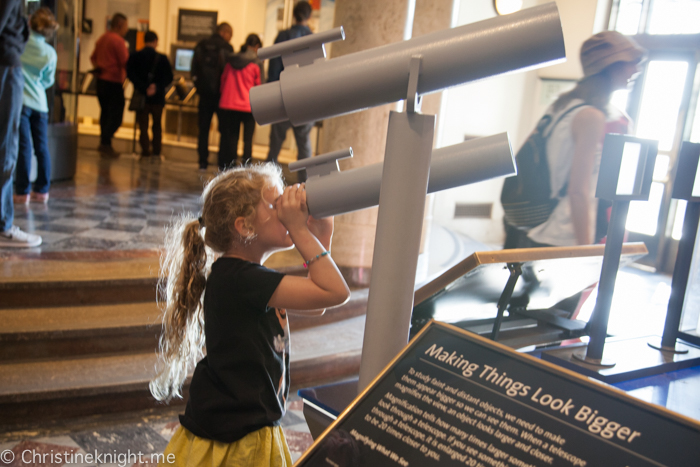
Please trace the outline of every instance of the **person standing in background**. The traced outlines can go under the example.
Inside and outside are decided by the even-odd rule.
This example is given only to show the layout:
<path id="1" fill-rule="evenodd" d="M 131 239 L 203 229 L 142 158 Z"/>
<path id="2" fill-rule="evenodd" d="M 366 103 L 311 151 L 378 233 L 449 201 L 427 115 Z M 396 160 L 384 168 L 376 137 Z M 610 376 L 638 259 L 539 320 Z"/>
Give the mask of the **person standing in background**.
<path id="1" fill-rule="evenodd" d="M 165 103 L 165 89 L 173 80 L 172 69 L 168 57 L 157 52 L 158 36 L 154 31 L 146 31 L 144 39 L 145 45 L 142 50 L 131 55 L 127 63 L 127 76 L 137 90 L 146 96 L 145 108 L 136 112 L 136 118 L 140 131 L 141 159 L 151 157 L 160 159 L 162 144 L 162 114 Z M 153 136 L 151 153 L 151 143 L 149 139 L 149 114 L 153 120 L 152 130 Z"/>
<path id="2" fill-rule="evenodd" d="M 230 44 L 233 35 L 233 28 L 226 22 L 217 25 L 217 31 L 210 37 L 199 42 L 195 48 L 192 62 L 191 75 L 199 96 L 198 117 L 198 154 L 200 171 L 206 171 L 208 166 L 209 146 L 209 132 L 213 115 L 218 114 L 220 97 L 220 81 L 226 62 L 226 58 L 235 51 Z"/>
<path id="3" fill-rule="evenodd" d="M 262 63 L 257 57 L 257 50 L 263 45 L 257 34 L 250 34 L 241 48 L 241 52 L 228 58 L 221 80 L 220 119 L 220 127 L 221 141 L 218 162 L 219 168 L 223 170 L 234 164 L 238 156 L 237 152 L 241 123 L 244 129 L 243 137 L 244 147 L 241 165 L 247 165 L 252 159 L 252 153 L 253 137 L 256 123 L 252 114 L 249 94 L 252 87 L 262 84 Z"/>
<path id="4" fill-rule="evenodd" d="M 22 103 L 23 78 L 20 59 L 29 36 L 29 28 L 24 17 L 24 0 L 2 0 L 0 4 L 0 167 L 2 171 L 0 175 L 0 247 L 34 247 L 40 245 L 43 239 L 39 236 L 27 233 L 14 225 L 13 186 L 12 181 L 18 154 L 19 126 Z"/>
<path id="5" fill-rule="evenodd" d="M 605 31 L 588 38 L 581 47 L 580 56 L 584 77 L 572 90 L 559 96 L 546 112 L 552 116 L 551 122 L 557 122 L 547 141 L 546 150 L 550 173 L 550 183 L 552 198 L 563 192 L 554 210 L 545 222 L 526 231 L 505 223 L 506 237 L 504 248 L 525 248 L 547 246 L 568 246 L 592 244 L 596 239 L 596 219 L 602 219 L 597 214 L 598 204 L 595 193 L 603 141 L 606 131 L 626 131 L 630 123 L 629 118 L 609 103 L 614 91 L 627 88 L 629 82 L 639 72 L 638 65 L 645 57 L 646 51 L 630 38 L 614 31 Z M 598 230 L 602 232 L 608 230 L 606 226 Z"/>
<path id="6" fill-rule="evenodd" d="M 110 22 L 110 29 L 98 39 L 90 59 L 94 67 L 97 80 L 97 95 L 101 110 L 100 121 L 101 136 L 98 150 L 102 156 L 115 158 L 120 156 L 112 147 L 112 138 L 122 123 L 125 101 L 123 89 L 123 84 L 126 77 L 126 65 L 129 55 L 124 38 L 128 31 L 128 21 L 125 15 L 115 12 Z"/>
<path id="7" fill-rule="evenodd" d="M 52 38 L 58 26 L 54 16 L 48 7 L 40 7 L 30 18 L 31 35 L 21 58 L 24 81 L 23 104 L 20 125 L 20 137 L 18 158 L 15 175 L 15 204 L 27 204 L 30 200 L 42 203 L 48 202 L 51 176 L 51 163 L 48 145 L 48 106 L 46 90 L 54 84 L 57 61 L 57 53 L 46 41 Z M 30 176 L 32 153 L 37 157 L 37 175 L 30 197 Z"/>
<path id="8" fill-rule="evenodd" d="M 311 149 L 310 132 L 315 123 L 310 123 L 293 127 L 289 121 L 271 124 L 269 149 L 267 161 L 277 163 L 278 157 L 288 129 L 292 127 L 298 150 L 297 161 L 311 157 Z M 311 5 L 305 1 L 301 1 L 294 6 L 293 13 L 295 23 L 291 28 L 280 32 L 275 40 L 275 44 L 289 40 L 312 34 L 312 32 L 308 26 L 308 21 L 311 16 L 312 10 Z M 280 75 L 284 68 L 281 57 L 270 59 L 268 70 L 268 81 L 271 82 L 279 80 Z M 304 181 L 302 170 L 299 181 Z"/>

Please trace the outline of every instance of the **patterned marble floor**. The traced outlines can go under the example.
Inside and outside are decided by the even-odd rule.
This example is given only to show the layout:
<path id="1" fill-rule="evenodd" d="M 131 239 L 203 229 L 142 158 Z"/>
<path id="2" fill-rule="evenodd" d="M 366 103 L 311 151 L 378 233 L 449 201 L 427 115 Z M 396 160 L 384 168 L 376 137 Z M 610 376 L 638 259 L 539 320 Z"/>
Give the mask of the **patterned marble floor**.
<path id="1" fill-rule="evenodd" d="M 61 430 L 55 430 L 49 434 L 34 432 L 10 433 L 0 434 L 0 466 L 17 467 L 23 466 L 44 467 L 140 467 L 153 466 L 179 425 L 177 414 L 180 409 L 135 414 L 131 419 L 117 421 L 101 420 L 66 427 Z M 281 422 L 294 462 L 311 445 L 312 439 L 302 413 L 302 401 L 297 395 L 290 395 L 287 413 Z"/>
<path id="2" fill-rule="evenodd" d="M 196 216 L 200 210 L 199 195 L 166 191 L 153 192 L 140 188 L 129 192 L 104 194 L 91 197 L 85 197 L 50 199 L 47 205 L 33 204 L 16 206 L 15 224 L 25 230 L 42 236 L 43 244 L 34 250 L 45 252 L 53 251 L 98 250 L 133 250 L 156 249 L 162 244 L 164 228 L 174 216 L 189 214 Z"/>
<path id="3" fill-rule="evenodd" d="M 153 159 L 144 161 L 125 155 L 115 160 L 101 159 L 95 150 L 80 148 L 78 158 L 76 176 L 72 180 L 54 182 L 51 187 L 48 204 L 31 203 L 27 205 L 15 205 L 15 224 L 26 231 L 42 235 L 43 242 L 40 247 L 20 250 L 0 250 L 0 258 L 12 256 L 43 257 L 55 257 L 58 252 L 102 252 L 111 252 L 114 257 L 130 251 L 155 251 L 161 246 L 165 228 L 174 217 L 189 214 L 197 216 L 201 208 L 200 198 L 203 186 L 216 174 L 216 168 L 210 166 L 209 172 L 199 173 L 197 163 L 173 159 Z M 296 182 L 296 176 L 284 170 L 285 178 L 291 183 Z"/>
<path id="4" fill-rule="evenodd" d="M 140 161 L 129 157 L 116 160 L 101 160 L 95 151 L 80 150 L 76 176 L 73 180 L 54 182 L 51 188 L 48 204 L 31 203 L 27 205 L 15 205 L 15 224 L 28 231 L 42 235 L 43 244 L 37 248 L 10 252 L 6 250 L 0 253 L 6 255 L 13 254 L 38 255 L 44 252 L 138 250 L 157 249 L 162 241 L 165 227 L 173 217 L 187 213 L 197 214 L 200 209 L 199 198 L 202 186 L 213 173 L 199 174 L 196 169 L 196 165 L 173 162 Z"/>

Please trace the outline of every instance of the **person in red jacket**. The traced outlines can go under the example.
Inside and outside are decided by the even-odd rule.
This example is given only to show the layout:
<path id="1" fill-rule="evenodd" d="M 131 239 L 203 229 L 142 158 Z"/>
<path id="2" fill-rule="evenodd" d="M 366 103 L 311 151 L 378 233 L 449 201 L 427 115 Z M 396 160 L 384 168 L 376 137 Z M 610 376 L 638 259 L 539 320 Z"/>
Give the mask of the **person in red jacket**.
<path id="1" fill-rule="evenodd" d="M 103 157 L 119 157 L 118 153 L 112 148 L 112 138 L 122 123 L 125 102 L 123 86 L 126 76 L 126 66 L 129 56 L 124 38 L 128 31 L 128 21 L 125 15 L 116 12 L 112 17 L 109 30 L 102 35 L 97 41 L 93 52 L 90 57 L 91 62 L 94 67 L 97 80 L 97 95 L 101 110 L 100 119 L 100 126 L 101 132 L 98 150 Z"/>
<path id="2" fill-rule="evenodd" d="M 260 38 L 255 34 L 250 34 L 241 48 L 240 53 L 231 55 L 227 60 L 221 80 L 221 96 L 219 104 L 220 114 L 220 121 L 219 128 L 221 135 L 218 165 L 221 170 L 234 165 L 239 154 L 237 149 L 241 123 L 244 128 L 243 138 L 244 146 L 242 161 L 243 166 L 252 160 L 252 148 L 255 123 L 251 109 L 249 94 L 251 88 L 261 84 L 263 75 L 262 68 L 262 63 L 257 57 L 257 51 L 262 44 Z"/>

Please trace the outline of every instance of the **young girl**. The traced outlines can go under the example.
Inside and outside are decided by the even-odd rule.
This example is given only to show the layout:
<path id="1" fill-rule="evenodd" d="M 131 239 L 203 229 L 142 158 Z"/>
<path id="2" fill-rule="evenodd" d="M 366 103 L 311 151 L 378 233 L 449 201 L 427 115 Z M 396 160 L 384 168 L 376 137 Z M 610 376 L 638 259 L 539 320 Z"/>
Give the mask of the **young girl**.
<path id="1" fill-rule="evenodd" d="M 57 61 L 56 51 L 47 43 L 47 39 L 51 39 L 58 28 L 58 24 L 49 8 L 41 6 L 30 18 L 31 35 L 21 59 L 24 78 L 23 105 L 20 124 L 20 137 L 18 157 L 15 175 L 15 192 L 14 203 L 25 204 L 32 201 L 43 203 L 48 202 L 51 174 L 51 163 L 48 145 L 48 104 L 46 92 L 54 83 Z M 37 176 L 32 188 L 30 177 L 32 154 L 37 156 Z"/>
<path id="2" fill-rule="evenodd" d="M 289 386 L 289 331 L 286 308 L 297 310 L 316 310 L 299 313 L 322 314 L 324 308 L 345 303 L 350 291 L 328 252 L 333 228 L 333 219 L 314 219 L 308 215 L 304 186 L 297 184 L 283 189 L 280 169 L 271 163 L 228 170 L 215 177 L 204 190 L 202 216 L 199 220 L 184 219 L 170 232 L 161 274 L 161 288 L 166 297 L 161 353 L 164 363 L 160 372 L 151 383 L 151 391 L 156 399 L 163 401 L 178 397 L 189 368 L 202 355 L 205 342 L 207 355 L 197 363 L 191 382 L 185 414 L 180 416 L 181 424 L 165 451 L 165 460 L 171 453 L 175 463 L 166 461 L 163 466 L 292 466 L 292 460 L 279 422 L 284 415 Z M 294 246 L 301 252 L 309 271 L 307 277 L 290 276 L 265 268 L 262 264 L 270 254 Z M 209 248 L 218 256 L 208 272 Z"/>

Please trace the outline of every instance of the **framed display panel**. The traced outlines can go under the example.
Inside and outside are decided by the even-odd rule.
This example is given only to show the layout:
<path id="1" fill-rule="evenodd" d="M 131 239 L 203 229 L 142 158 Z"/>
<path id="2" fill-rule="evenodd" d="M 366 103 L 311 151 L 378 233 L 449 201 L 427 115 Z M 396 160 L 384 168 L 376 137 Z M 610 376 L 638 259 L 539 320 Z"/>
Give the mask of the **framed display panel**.
<path id="1" fill-rule="evenodd" d="M 644 201 L 648 199 L 658 147 L 657 141 L 643 139 L 628 135 L 612 134 L 605 134 L 596 193 L 596 197 L 609 200 L 624 201 L 640 200 Z"/>
<path id="2" fill-rule="evenodd" d="M 178 9 L 178 22 L 177 41 L 186 42 L 196 42 L 210 36 L 216 31 L 218 16 L 218 11 L 191 10 L 187 9 Z"/>
<path id="3" fill-rule="evenodd" d="M 693 465 L 700 457 L 700 423 L 662 408 L 640 401 L 618 390 L 446 324 L 431 321 L 349 406 L 297 462 L 296 466 L 456 466 L 505 465 L 528 466 L 670 466 Z"/>

